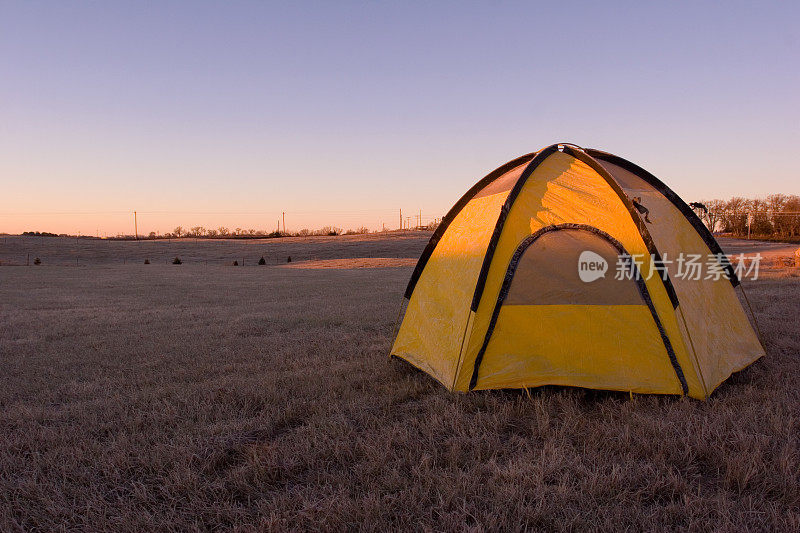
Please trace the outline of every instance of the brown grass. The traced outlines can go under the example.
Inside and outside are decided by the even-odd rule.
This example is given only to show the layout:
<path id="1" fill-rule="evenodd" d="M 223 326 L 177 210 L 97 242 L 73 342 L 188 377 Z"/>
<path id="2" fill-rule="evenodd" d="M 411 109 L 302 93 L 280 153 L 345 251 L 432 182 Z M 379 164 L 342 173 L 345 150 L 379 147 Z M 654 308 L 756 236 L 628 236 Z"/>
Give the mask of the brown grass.
<path id="1" fill-rule="evenodd" d="M 412 267 L 416 266 L 417 258 L 352 258 L 350 259 L 339 259 L 313 260 L 288 263 L 281 266 L 285 268 L 306 269 L 350 269 L 373 268 Z"/>
<path id="2" fill-rule="evenodd" d="M 255 265 L 263 255 L 268 265 L 284 264 L 291 255 L 292 261 L 386 257 L 417 259 L 432 233 L 427 231 L 404 231 L 372 234 L 345 235 L 333 237 L 319 236 L 258 239 L 184 239 L 125 241 L 77 239 L 49 237 L 0 236 L 0 266 L 19 266 L 40 256 L 43 266 L 77 266 L 123 265 L 142 262 L 148 258 L 153 264 L 168 264 L 177 256 L 186 264 L 217 265 L 230 265 L 235 259 L 246 266 Z"/>
<path id="3" fill-rule="evenodd" d="M 634 396 L 555 387 L 533 390 L 530 397 L 516 391 L 452 394 L 406 364 L 387 360 L 395 318 L 410 268 L 296 270 L 270 267 L 143 264 L 139 261 L 125 265 L 104 263 L 90 267 L 0 267 L 0 531 L 84 529 L 88 530 L 295 529 L 465 529 L 798 530 L 800 526 L 800 332 L 797 319 L 800 284 L 796 278 L 775 276 L 746 284 L 766 339 L 768 356 L 732 378 L 706 402 L 668 397 Z M 410 245 L 418 255 L 425 240 L 421 237 L 393 256 L 391 243 L 375 242 L 371 257 L 401 257 Z"/>

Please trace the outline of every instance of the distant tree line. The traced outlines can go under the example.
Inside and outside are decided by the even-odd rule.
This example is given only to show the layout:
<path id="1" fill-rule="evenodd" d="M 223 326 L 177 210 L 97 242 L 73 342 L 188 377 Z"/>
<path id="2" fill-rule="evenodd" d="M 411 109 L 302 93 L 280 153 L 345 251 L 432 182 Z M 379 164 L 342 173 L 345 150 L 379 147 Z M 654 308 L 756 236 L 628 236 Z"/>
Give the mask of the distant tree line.
<path id="1" fill-rule="evenodd" d="M 202 226 L 195 226 L 187 229 L 182 226 L 178 226 L 171 232 L 165 234 L 149 233 L 148 237 L 152 239 L 165 238 L 203 238 L 210 239 L 221 238 L 230 239 L 296 237 L 323 236 L 355 235 L 384 232 L 389 230 L 372 230 L 364 226 L 354 229 L 345 230 L 341 227 L 327 226 L 313 230 L 304 228 L 294 232 L 268 231 L 237 227 L 232 229 L 227 227 L 221 226 L 217 228 L 206 228 Z M 435 230 L 438 225 L 438 221 L 428 225 L 423 229 Z"/>
<path id="2" fill-rule="evenodd" d="M 75 235 L 63 233 L 58 234 L 49 232 L 31 231 L 26 231 L 21 234 L 23 236 L 48 237 L 64 237 L 86 239 L 98 239 L 98 237 L 87 235 Z M 8 235 L 6 232 L 4 235 Z"/>
<path id="3" fill-rule="evenodd" d="M 697 214 L 710 230 L 731 233 L 736 236 L 754 236 L 780 238 L 794 238 L 800 236 L 800 196 L 794 195 L 774 194 L 762 199 L 752 199 L 737 197 L 726 200 L 714 199 L 691 204 Z"/>
<path id="4" fill-rule="evenodd" d="M 192 238 L 199 239 L 238 239 L 321 236 L 356 235 L 387 232 L 387 229 L 379 230 L 371 230 L 364 226 L 346 230 L 340 227 L 328 226 L 313 230 L 306 228 L 294 232 L 270 231 L 237 227 L 232 229 L 224 226 L 213 228 L 206 228 L 202 226 L 195 226 L 187 228 L 178 225 L 172 232 L 160 233 L 153 231 L 146 235 L 140 235 L 138 239 Z M 32 231 L 22 232 L 22 236 L 68 237 L 86 239 L 96 239 L 100 237 L 65 234 L 57 234 L 48 232 Z M 431 231 L 435 230 L 439 223 L 437 219 L 423 228 Z M 124 240 L 133 239 L 134 235 L 118 235 L 107 239 L 120 239 Z"/>
<path id="5" fill-rule="evenodd" d="M 181 238 L 185 237 L 194 238 L 275 238 L 291 236 L 336 236 L 344 234 L 349 235 L 370 233 L 369 227 L 361 227 L 355 230 L 350 229 L 345 231 L 341 228 L 333 226 L 326 226 L 316 230 L 302 229 L 296 232 L 268 231 L 237 227 L 232 229 L 223 226 L 216 228 L 206 228 L 202 226 L 196 226 L 186 229 L 179 225 L 170 233 L 160 235 L 155 232 L 150 232 L 149 238 Z"/>
<path id="6" fill-rule="evenodd" d="M 30 231 L 27 231 L 22 233 L 23 236 L 34 236 L 53 237 L 57 237 L 61 235 L 57 234 L 48 232 Z"/>

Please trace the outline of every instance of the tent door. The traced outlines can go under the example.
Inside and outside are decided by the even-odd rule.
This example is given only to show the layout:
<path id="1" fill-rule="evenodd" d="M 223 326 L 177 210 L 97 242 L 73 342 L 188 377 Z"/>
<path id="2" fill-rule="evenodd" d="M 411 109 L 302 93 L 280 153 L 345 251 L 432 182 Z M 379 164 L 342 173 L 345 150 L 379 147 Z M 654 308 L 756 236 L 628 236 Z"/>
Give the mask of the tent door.
<path id="1" fill-rule="evenodd" d="M 579 375 L 579 379 L 591 380 L 594 374 L 610 380 L 609 388 L 617 387 L 616 382 L 644 380 L 642 387 L 647 387 L 647 379 L 628 374 L 645 373 L 654 364 L 643 359 L 642 353 L 667 355 L 660 360 L 674 383 L 676 374 L 684 394 L 688 389 L 671 345 L 636 266 L 621 244 L 602 230 L 584 224 L 563 224 L 544 228 L 524 239 L 513 255 L 505 275 L 482 346 L 476 358 L 469 389 L 475 388 L 479 380 L 493 380 L 493 385 L 502 387 L 503 383 L 518 384 L 525 380 L 525 375 L 552 375 L 555 381 L 567 381 L 570 374 Z M 494 354 L 490 368 L 481 369 L 487 352 Z M 622 368 L 607 368 L 615 362 Z M 635 370 L 638 364 L 644 365 L 641 371 Z"/>

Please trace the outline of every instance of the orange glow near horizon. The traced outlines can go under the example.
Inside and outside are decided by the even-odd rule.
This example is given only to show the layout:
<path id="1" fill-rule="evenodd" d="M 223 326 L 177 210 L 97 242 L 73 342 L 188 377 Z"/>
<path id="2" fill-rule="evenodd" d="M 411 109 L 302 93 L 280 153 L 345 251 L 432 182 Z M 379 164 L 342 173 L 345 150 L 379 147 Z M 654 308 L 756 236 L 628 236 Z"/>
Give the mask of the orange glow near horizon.
<path id="1" fill-rule="evenodd" d="M 83 214 L 73 213 L 0 215 L 0 233 L 11 234 L 20 234 L 28 231 L 101 237 L 114 237 L 134 234 L 134 213 L 113 213 Z M 278 230 L 283 231 L 283 226 L 279 227 L 282 213 L 266 214 L 172 214 L 137 212 L 136 223 L 139 236 L 146 236 L 152 232 L 158 235 L 172 233 L 179 225 L 186 233 L 194 227 L 201 227 L 207 230 L 219 230 L 222 226 L 232 233 L 238 230 L 245 232 L 251 229 L 268 233 Z M 366 227 L 371 231 L 384 229 L 393 230 L 400 226 L 399 213 L 392 209 L 374 213 L 294 214 L 290 212 L 286 213 L 286 231 L 292 233 L 305 229 L 313 231 L 328 226 L 339 228 L 345 231 Z M 429 216 L 423 213 L 423 221 L 426 225 L 437 217 Z M 417 215 L 409 222 L 413 226 L 417 226 Z"/>

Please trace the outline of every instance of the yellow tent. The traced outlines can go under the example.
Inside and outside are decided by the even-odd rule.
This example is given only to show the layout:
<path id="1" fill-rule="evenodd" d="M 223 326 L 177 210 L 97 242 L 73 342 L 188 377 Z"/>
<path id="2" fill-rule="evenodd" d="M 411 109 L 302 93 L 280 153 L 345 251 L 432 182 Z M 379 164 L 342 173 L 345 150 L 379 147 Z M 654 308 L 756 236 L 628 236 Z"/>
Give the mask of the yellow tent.
<path id="1" fill-rule="evenodd" d="M 727 377 L 765 354 L 736 294 L 737 274 L 710 232 L 687 205 L 656 177 L 629 161 L 607 153 L 559 143 L 518 158 L 495 170 L 470 189 L 444 217 L 418 262 L 405 293 L 405 312 L 391 352 L 433 376 L 450 390 L 536 387 L 547 384 L 648 393 L 681 394 L 704 400 Z"/>

